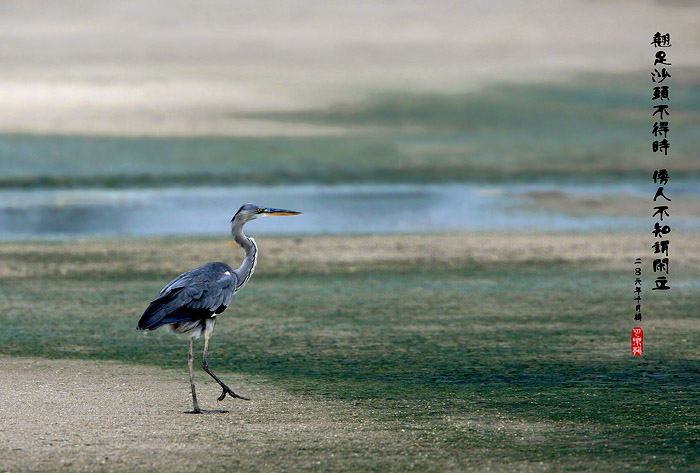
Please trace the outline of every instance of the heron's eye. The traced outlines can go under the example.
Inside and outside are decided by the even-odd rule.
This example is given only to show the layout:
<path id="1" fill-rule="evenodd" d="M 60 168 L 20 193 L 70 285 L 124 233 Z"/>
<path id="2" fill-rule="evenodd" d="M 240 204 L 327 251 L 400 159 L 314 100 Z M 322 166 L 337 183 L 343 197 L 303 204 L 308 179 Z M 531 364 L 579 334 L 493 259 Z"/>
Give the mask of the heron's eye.
<path id="1" fill-rule="evenodd" d="M 262 208 L 258 208 L 257 211 L 258 214 L 263 213 L 263 209 Z"/>

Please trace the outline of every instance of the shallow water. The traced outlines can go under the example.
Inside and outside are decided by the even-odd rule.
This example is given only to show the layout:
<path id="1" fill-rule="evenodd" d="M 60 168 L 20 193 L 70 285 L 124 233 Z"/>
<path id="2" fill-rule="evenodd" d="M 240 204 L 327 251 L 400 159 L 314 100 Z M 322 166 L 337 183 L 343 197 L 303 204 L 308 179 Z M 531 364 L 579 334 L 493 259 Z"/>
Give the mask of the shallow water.
<path id="1" fill-rule="evenodd" d="M 546 232 L 646 231 L 652 218 L 618 217 L 595 215 L 583 217 L 543 211 L 524 206 L 523 195 L 532 192 L 563 192 L 581 195 L 619 194 L 649 200 L 650 186 L 620 184 L 595 186 L 553 185 L 484 185 L 452 184 L 448 185 L 375 185 L 239 187 L 102 190 L 56 190 L 0 191 L 0 239 L 112 236 L 178 235 L 218 235 L 227 233 L 229 220 L 243 202 L 253 202 L 261 205 L 302 211 L 303 215 L 292 218 L 270 218 L 247 226 L 250 234 L 354 234 L 377 233 L 424 233 L 458 231 Z M 700 230 L 700 217 L 677 218 L 674 223 L 681 224 L 684 230 Z M 696 183 L 682 186 L 683 192 L 697 196 L 700 188 Z"/>

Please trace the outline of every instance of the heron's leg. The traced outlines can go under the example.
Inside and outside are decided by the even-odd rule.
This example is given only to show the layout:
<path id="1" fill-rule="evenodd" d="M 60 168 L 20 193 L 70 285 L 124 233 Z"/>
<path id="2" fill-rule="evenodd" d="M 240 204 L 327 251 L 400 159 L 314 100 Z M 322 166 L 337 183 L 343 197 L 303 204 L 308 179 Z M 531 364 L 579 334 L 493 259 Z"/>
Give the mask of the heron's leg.
<path id="1" fill-rule="evenodd" d="M 200 413 L 202 412 L 198 405 L 195 386 L 193 379 L 193 367 L 194 363 L 193 350 L 193 338 L 190 338 L 189 346 L 188 359 L 187 357 L 188 363 L 190 380 L 192 396 L 193 404 L 193 411 L 189 411 L 186 413 Z"/>
<path id="2" fill-rule="evenodd" d="M 209 368 L 207 360 L 207 355 L 208 349 L 209 339 L 213 330 L 213 322 L 210 326 L 208 323 L 204 334 L 205 338 L 203 356 L 203 368 L 222 388 L 222 394 L 219 396 L 218 401 L 223 400 L 227 394 L 233 398 L 237 398 L 245 400 L 250 400 L 247 398 L 239 395 L 235 393 L 212 372 Z"/>
<path id="3" fill-rule="evenodd" d="M 186 411 L 185 413 L 197 414 L 218 413 L 227 413 L 227 410 L 204 410 L 199 408 L 196 395 L 195 386 L 193 380 L 193 367 L 194 363 L 193 348 L 193 338 L 190 338 L 190 343 L 188 355 L 188 363 L 193 402 L 193 411 Z"/>

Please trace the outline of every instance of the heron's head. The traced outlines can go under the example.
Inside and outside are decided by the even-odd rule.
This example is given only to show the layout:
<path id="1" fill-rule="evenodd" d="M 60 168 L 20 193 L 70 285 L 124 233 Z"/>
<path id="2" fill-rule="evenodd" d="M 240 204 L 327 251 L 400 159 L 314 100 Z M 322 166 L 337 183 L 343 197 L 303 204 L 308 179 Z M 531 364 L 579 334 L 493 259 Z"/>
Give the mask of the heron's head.
<path id="1" fill-rule="evenodd" d="M 271 216 L 297 215 L 301 213 L 297 211 L 263 207 L 258 205 L 249 203 L 250 204 L 244 204 L 237 212 L 232 219 L 231 224 L 238 223 L 242 224 L 251 220 L 262 217 Z"/>

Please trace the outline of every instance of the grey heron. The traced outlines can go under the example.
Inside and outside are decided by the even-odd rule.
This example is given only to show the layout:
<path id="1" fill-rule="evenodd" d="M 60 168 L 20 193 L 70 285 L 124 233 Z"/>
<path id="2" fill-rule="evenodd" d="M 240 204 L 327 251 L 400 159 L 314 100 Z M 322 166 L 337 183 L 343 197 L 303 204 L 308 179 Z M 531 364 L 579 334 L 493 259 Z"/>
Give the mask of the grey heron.
<path id="1" fill-rule="evenodd" d="M 164 325 L 175 333 L 189 335 L 188 363 L 193 405 L 193 410 L 186 413 L 214 413 L 229 412 L 224 410 L 207 411 L 200 409 L 196 395 L 193 368 L 193 341 L 204 334 L 203 368 L 221 387 L 223 391 L 217 400 L 221 401 L 228 395 L 233 398 L 248 399 L 235 393 L 210 370 L 207 361 L 208 344 L 216 322 L 216 316 L 227 308 L 234 294 L 241 290 L 252 276 L 257 260 L 257 246 L 254 240 L 243 233 L 243 224 L 259 217 L 301 214 L 295 211 L 262 207 L 254 204 L 244 204 L 231 219 L 231 231 L 234 241 L 245 250 L 245 256 L 241 265 L 235 270 L 223 262 L 211 262 L 179 275 L 164 287 L 141 316 L 137 328 L 141 330 L 154 330 Z"/>

